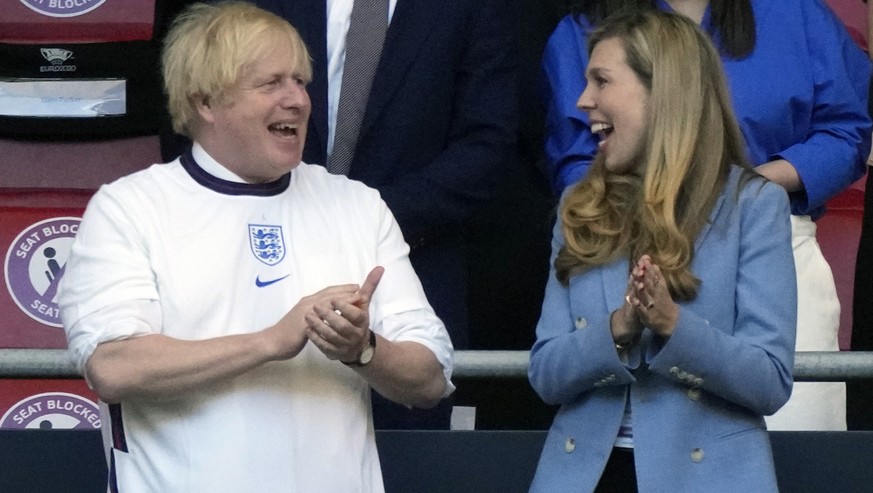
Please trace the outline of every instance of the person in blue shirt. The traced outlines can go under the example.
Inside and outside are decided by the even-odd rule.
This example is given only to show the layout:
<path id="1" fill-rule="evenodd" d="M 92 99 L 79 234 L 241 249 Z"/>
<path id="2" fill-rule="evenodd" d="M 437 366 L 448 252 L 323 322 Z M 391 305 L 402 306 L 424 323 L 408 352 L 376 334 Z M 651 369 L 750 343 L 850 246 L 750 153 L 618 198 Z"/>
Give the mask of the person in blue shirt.
<path id="1" fill-rule="evenodd" d="M 684 15 L 644 10 L 609 19 L 591 35 L 586 89 L 577 100 L 598 139 L 596 157 L 584 179 L 564 192 L 553 237 L 552 266 L 529 366 L 529 382 L 546 403 L 561 406 L 549 431 L 531 488 L 531 492 L 580 491 L 777 491 L 775 468 L 763 415 L 775 412 L 791 395 L 797 296 L 791 241 L 788 195 L 782 187 L 752 171 L 734 118 L 718 54 L 704 33 Z"/>
<path id="2" fill-rule="evenodd" d="M 586 46 L 589 33 L 602 19 L 620 9 L 655 9 L 683 13 L 707 32 L 720 52 L 735 111 L 751 163 L 759 173 L 784 187 L 791 200 L 792 228 L 799 292 L 797 351 L 838 351 L 839 305 L 832 273 L 815 240 L 815 220 L 823 214 L 826 202 L 862 176 L 870 147 L 871 123 L 867 108 L 870 62 L 850 38 L 841 24 L 821 0 L 605 0 L 581 2 L 574 12 L 561 21 L 549 41 L 543 58 L 544 96 L 547 114 L 545 151 L 554 190 L 557 194 L 587 174 L 599 142 L 585 114 L 576 108 L 576 101 L 586 85 L 584 75 L 588 60 Z M 790 403 L 767 421 L 771 429 L 814 430 L 846 430 L 844 382 L 796 384 Z"/>

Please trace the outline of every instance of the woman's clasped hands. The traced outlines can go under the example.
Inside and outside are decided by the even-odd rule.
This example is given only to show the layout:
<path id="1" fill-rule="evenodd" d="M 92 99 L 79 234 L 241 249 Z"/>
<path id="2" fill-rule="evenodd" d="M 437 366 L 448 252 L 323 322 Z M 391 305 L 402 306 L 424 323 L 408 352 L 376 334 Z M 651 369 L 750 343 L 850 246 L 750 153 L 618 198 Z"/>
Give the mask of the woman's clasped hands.
<path id="1" fill-rule="evenodd" d="M 624 349 L 637 341 L 643 329 L 647 327 L 662 337 L 669 337 L 678 321 L 679 309 L 672 297 L 659 267 L 653 263 L 650 255 L 642 255 L 633 268 L 629 277 L 623 306 L 612 313 L 611 322 L 611 330 L 618 349 Z"/>

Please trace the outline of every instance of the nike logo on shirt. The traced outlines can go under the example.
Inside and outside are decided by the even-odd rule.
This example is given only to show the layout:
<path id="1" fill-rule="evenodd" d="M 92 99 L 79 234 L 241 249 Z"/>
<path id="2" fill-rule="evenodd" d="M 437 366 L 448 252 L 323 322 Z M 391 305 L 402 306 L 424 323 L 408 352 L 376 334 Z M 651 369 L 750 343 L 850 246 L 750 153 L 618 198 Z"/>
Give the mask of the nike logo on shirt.
<path id="1" fill-rule="evenodd" d="M 260 288 L 268 286 L 278 282 L 288 277 L 290 274 L 279 278 L 271 280 L 261 281 L 258 275 L 256 278 L 255 282 L 256 286 Z"/>

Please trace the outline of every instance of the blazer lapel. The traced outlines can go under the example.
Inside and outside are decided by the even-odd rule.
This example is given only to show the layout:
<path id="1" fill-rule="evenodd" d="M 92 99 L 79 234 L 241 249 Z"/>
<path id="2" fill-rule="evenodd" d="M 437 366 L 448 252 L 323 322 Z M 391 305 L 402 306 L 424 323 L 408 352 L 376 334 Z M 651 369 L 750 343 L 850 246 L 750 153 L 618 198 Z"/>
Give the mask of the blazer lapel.
<path id="1" fill-rule="evenodd" d="M 695 251 L 699 251 L 714 223 L 717 221 L 718 215 L 725 202 L 725 197 L 728 193 L 735 194 L 739 176 L 733 168 L 726 181 L 724 188 L 717 199 L 709 216 L 709 219 L 702 227 L 695 242 Z"/>
<path id="2" fill-rule="evenodd" d="M 624 297 L 627 290 L 627 284 L 630 273 L 628 259 L 621 259 L 601 268 L 600 271 L 604 297 L 607 308 L 611 311 L 621 306 L 625 301 Z M 708 222 L 704 224 L 695 243 L 695 250 L 699 251 L 718 216 L 725 202 L 725 197 L 729 194 L 736 194 L 740 174 L 738 170 L 733 169 L 726 182 L 724 189 L 717 199 L 709 218 Z"/>
<path id="3" fill-rule="evenodd" d="M 605 299 L 608 307 L 612 310 L 624 303 L 624 294 L 627 289 L 627 284 L 630 273 L 628 259 L 621 259 L 601 268 L 601 273 Z M 710 231 L 713 223 L 716 219 L 723 204 L 727 193 L 734 193 L 735 186 L 730 180 L 726 189 L 718 198 L 710 215 L 709 221 L 704 224 L 695 243 L 695 250 L 699 250 L 701 245 Z"/>
<path id="4" fill-rule="evenodd" d="M 621 259 L 601 268 L 602 284 L 604 291 L 604 297 L 607 308 L 611 311 L 621 306 L 625 301 L 624 297 L 627 290 L 627 285 L 629 274 L 629 267 L 627 259 Z"/>

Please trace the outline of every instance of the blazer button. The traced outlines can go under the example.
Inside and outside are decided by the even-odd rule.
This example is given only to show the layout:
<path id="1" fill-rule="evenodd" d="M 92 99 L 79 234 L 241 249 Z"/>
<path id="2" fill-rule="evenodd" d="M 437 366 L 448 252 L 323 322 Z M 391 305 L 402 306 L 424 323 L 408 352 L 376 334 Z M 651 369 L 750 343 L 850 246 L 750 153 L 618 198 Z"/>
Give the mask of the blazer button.
<path id="1" fill-rule="evenodd" d="M 701 395 L 701 390 L 698 388 L 692 388 L 688 390 L 687 394 L 690 400 L 697 401 L 700 399 Z"/>
<path id="2" fill-rule="evenodd" d="M 575 326 L 578 331 L 587 327 L 587 319 L 583 317 L 577 317 L 575 320 Z"/>
<path id="3" fill-rule="evenodd" d="M 566 453 L 570 453 L 574 452 L 575 448 L 575 439 L 571 437 L 568 437 L 565 442 L 564 449 Z"/>
<path id="4" fill-rule="evenodd" d="M 690 455 L 691 460 L 696 463 L 700 463 L 704 458 L 704 451 L 700 448 L 696 448 L 694 449 L 693 449 Z"/>

